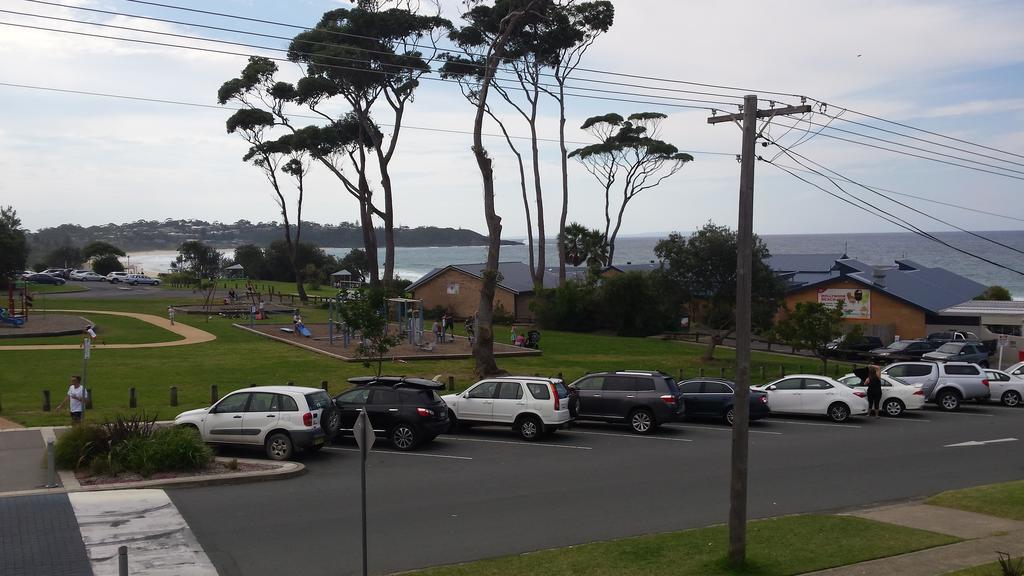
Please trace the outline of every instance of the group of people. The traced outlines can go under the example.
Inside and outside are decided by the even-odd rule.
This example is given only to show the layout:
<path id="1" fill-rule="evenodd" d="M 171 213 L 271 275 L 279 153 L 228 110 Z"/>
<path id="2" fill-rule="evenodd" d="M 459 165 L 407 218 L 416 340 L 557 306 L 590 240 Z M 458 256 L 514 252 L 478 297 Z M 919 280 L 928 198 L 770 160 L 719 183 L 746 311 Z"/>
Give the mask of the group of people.
<path id="1" fill-rule="evenodd" d="M 454 328 L 454 318 L 451 313 L 446 312 L 441 315 L 440 320 L 435 320 L 432 327 L 432 331 L 435 337 L 435 342 L 439 344 L 448 341 L 454 341 L 455 337 Z"/>

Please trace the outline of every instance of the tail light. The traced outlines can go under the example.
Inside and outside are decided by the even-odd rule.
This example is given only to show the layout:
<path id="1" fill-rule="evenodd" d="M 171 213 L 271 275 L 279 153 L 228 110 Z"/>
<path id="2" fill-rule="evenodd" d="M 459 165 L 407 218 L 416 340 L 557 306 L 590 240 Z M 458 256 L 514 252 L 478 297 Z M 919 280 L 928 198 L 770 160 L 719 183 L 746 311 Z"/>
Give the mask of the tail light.
<path id="1" fill-rule="evenodd" d="M 669 405 L 675 405 L 677 401 L 676 397 L 672 395 L 663 395 L 659 397 L 662 401 Z"/>
<path id="2" fill-rule="evenodd" d="M 554 410 L 559 412 L 560 408 L 560 399 L 558 393 L 557 388 L 555 384 L 551 384 L 552 396 L 554 400 Z"/>
<path id="3" fill-rule="evenodd" d="M 763 404 L 768 404 L 768 400 L 767 395 L 762 395 L 758 398 L 760 398 L 760 402 Z"/>
<path id="4" fill-rule="evenodd" d="M 310 411 L 303 414 L 303 422 L 304 426 L 311 427 L 313 424 L 313 415 Z"/>
<path id="5" fill-rule="evenodd" d="M 986 387 L 990 387 L 990 383 L 988 379 L 983 379 L 982 382 Z"/>
<path id="6" fill-rule="evenodd" d="M 920 387 L 913 392 L 913 395 L 924 396 L 924 393 L 922 389 Z"/>
<path id="7" fill-rule="evenodd" d="M 434 416 L 434 412 L 431 410 L 426 408 L 418 407 L 416 410 L 419 416 L 426 417 L 430 417 Z"/>
<path id="8" fill-rule="evenodd" d="M 855 390 L 853 392 L 854 395 L 859 397 L 862 398 L 866 398 L 867 394 L 863 391 Z"/>

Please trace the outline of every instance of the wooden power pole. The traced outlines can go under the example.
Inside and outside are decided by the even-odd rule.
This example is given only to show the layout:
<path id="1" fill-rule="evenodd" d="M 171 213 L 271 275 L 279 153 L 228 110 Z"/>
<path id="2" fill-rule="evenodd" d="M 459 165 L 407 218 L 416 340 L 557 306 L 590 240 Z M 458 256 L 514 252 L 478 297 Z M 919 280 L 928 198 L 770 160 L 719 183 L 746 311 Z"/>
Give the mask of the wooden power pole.
<path id="1" fill-rule="evenodd" d="M 811 112 L 809 104 L 759 111 L 757 95 L 746 95 L 741 113 L 708 118 L 708 124 L 742 121 L 742 136 L 737 253 L 736 351 L 734 417 L 732 444 L 729 525 L 729 561 L 735 565 L 744 563 L 746 555 L 749 413 L 750 362 L 753 234 L 752 230 L 755 154 L 758 118 Z"/>

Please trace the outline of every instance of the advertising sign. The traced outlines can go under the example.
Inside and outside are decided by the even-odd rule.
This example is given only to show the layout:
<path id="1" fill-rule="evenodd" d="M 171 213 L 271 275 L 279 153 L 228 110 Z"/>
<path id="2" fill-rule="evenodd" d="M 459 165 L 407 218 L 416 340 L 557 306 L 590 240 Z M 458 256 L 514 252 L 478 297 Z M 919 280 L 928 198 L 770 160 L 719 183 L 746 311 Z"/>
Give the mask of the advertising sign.
<path id="1" fill-rule="evenodd" d="M 817 289 L 818 303 L 834 306 L 840 301 L 843 305 L 843 317 L 855 319 L 871 319 L 870 290 L 864 289 L 828 288 L 830 289 Z"/>

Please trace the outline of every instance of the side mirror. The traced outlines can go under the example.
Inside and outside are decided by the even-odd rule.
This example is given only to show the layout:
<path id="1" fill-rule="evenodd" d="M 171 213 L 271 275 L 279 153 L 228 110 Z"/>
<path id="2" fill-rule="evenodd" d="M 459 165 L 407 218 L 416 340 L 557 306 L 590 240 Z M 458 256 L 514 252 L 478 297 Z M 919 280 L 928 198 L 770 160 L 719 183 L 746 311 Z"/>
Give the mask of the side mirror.
<path id="1" fill-rule="evenodd" d="M 771 385 L 767 387 L 766 390 L 772 391 L 777 390 L 777 386 L 775 385 Z"/>
<path id="2" fill-rule="evenodd" d="M 461 396 L 461 398 L 465 399 L 468 398 L 468 392 L 464 392 Z"/>

